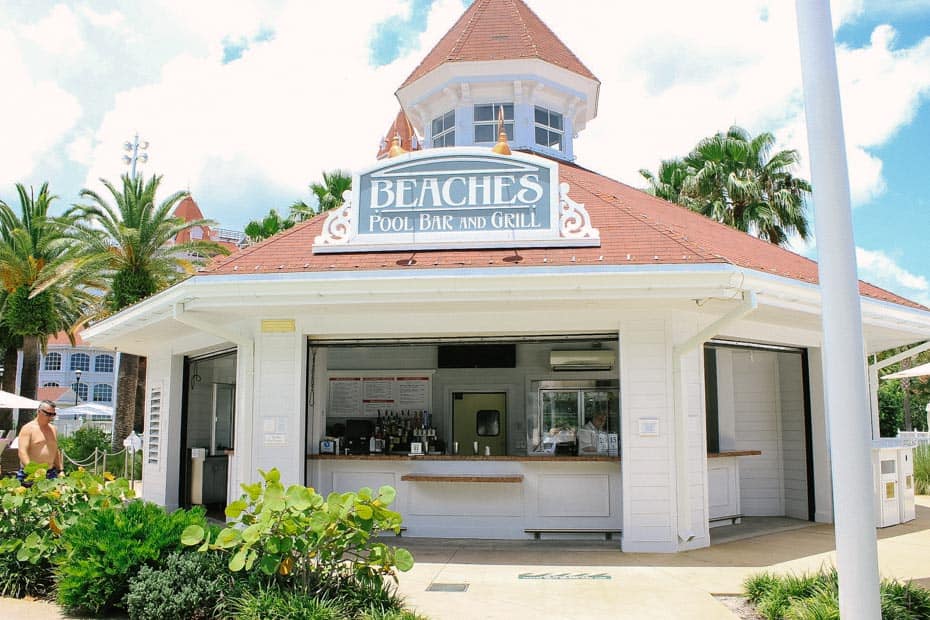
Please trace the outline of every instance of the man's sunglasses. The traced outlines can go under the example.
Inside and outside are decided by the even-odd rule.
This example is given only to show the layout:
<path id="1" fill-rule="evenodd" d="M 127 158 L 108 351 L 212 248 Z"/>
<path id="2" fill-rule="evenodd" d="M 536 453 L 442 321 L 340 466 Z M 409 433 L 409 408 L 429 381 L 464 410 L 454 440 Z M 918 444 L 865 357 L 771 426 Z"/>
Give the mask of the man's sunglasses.
<path id="1" fill-rule="evenodd" d="M 50 417 L 55 417 L 57 414 L 57 412 L 51 412 L 44 410 L 40 410 L 40 412 Z"/>

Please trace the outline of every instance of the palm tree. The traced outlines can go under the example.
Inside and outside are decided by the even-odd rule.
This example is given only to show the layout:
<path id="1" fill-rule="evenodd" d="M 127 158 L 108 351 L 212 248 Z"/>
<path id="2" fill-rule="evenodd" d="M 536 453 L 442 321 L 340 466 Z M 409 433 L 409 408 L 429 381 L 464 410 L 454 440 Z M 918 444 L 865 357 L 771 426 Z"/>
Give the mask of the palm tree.
<path id="1" fill-rule="evenodd" d="M 797 150 L 784 150 L 772 153 L 775 142 L 773 134 L 765 132 L 753 137 L 746 130 L 733 126 L 728 131 L 704 139 L 682 160 L 663 160 L 657 176 L 644 169 L 640 171 L 651 186 L 646 190 L 655 195 L 680 204 L 727 225 L 752 234 L 778 245 L 785 245 L 794 233 L 806 241 L 811 233 L 805 214 L 805 204 L 811 193 L 810 183 L 793 175 L 792 170 L 800 163 Z"/>
<path id="2" fill-rule="evenodd" d="M 321 212 L 337 208 L 344 203 L 343 193 L 352 188 L 352 176 L 349 171 L 337 169 L 329 172 L 322 172 L 323 183 L 312 183 L 309 187 L 312 193 L 317 198 L 318 210 L 301 201 L 295 202 L 290 208 L 292 219 L 299 222 L 308 219 Z"/>
<path id="3" fill-rule="evenodd" d="M 294 218 L 283 218 L 275 209 L 271 209 L 267 215 L 260 220 L 252 220 L 246 226 L 244 231 L 249 240 L 256 242 L 263 240 L 285 230 L 292 228 L 295 224 Z"/>
<path id="4" fill-rule="evenodd" d="M 227 249 L 213 241 L 193 240 L 183 243 L 175 243 L 178 234 L 192 228 L 213 225 L 209 220 L 184 221 L 171 215 L 172 208 L 188 193 L 176 191 L 156 206 L 156 197 L 162 176 L 153 176 L 148 180 L 123 175 L 120 189 L 105 179 L 100 179 L 110 195 L 106 198 L 89 189 L 83 189 L 79 196 L 92 202 L 87 205 L 77 205 L 69 212 L 82 218 L 71 229 L 110 285 L 104 300 L 107 312 L 115 312 L 137 302 L 190 275 L 211 256 L 228 253 Z M 114 449 L 121 449 L 123 440 L 133 429 L 140 369 L 139 356 L 121 353 L 117 379 L 117 397 L 112 444 Z"/>
<path id="5" fill-rule="evenodd" d="M 47 183 L 42 185 L 37 195 L 20 184 L 16 186 L 20 203 L 20 214 L 0 200 L 0 286 L 3 290 L 2 321 L 12 336 L 22 338 L 23 357 L 21 375 L 21 395 L 35 399 L 37 391 L 39 351 L 45 349 L 49 335 L 64 331 L 72 338 L 75 326 L 80 324 L 98 301 L 93 291 L 101 289 L 102 284 L 89 261 L 81 255 L 79 246 L 69 242 L 66 229 L 74 221 L 70 216 L 56 217 L 49 215 L 49 208 L 56 196 L 49 194 Z M 20 425 L 30 420 L 27 416 L 20 419 Z"/>
<path id="6" fill-rule="evenodd" d="M 22 338 L 14 335 L 6 324 L 0 323 L 0 348 L 3 352 L 3 374 L 0 389 L 12 393 L 16 392 L 16 378 L 18 366 L 18 351 L 22 344 Z M 13 420 L 13 409 L 0 409 L 0 432 L 12 428 Z M 5 301 L 5 292 L 0 289 L 0 309 Z"/>

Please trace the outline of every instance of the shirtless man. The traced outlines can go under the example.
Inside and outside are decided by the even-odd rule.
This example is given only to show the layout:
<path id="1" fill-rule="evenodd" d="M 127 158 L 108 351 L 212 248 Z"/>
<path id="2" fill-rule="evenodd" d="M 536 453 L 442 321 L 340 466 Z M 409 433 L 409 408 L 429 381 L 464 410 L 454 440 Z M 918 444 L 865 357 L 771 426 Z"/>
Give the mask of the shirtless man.
<path id="1" fill-rule="evenodd" d="M 57 432 L 50 422 L 57 414 L 55 404 L 48 400 L 42 400 L 38 408 L 36 418 L 22 427 L 18 437 L 18 453 L 22 468 L 16 473 L 21 482 L 26 478 L 25 469 L 28 464 L 34 462 L 44 464 L 47 468 L 47 478 L 55 478 L 62 469 L 62 458 L 58 447 Z"/>

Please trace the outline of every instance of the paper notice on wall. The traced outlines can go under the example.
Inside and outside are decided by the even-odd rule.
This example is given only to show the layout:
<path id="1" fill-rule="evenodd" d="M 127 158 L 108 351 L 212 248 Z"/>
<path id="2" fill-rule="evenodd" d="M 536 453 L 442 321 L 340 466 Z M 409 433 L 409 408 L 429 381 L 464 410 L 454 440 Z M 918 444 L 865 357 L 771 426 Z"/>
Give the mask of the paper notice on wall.
<path id="1" fill-rule="evenodd" d="M 383 401 L 394 401 L 394 396 L 393 391 L 394 381 L 393 377 L 389 378 L 381 378 L 367 377 L 362 379 L 363 390 L 362 395 L 363 400 L 368 401 L 378 400 Z"/>
<path id="2" fill-rule="evenodd" d="M 429 405 L 429 400 L 430 379 L 427 377 L 396 377 L 398 408 L 419 410 L 428 409 Z"/>
<path id="3" fill-rule="evenodd" d="M 331 378 L 329 382 L 329 400 L 328 415 L 333 416 L 349 416 L 358 415 L 362 397 L 362 383 L 360 378 L 356 377 L 354 378 Z"/>

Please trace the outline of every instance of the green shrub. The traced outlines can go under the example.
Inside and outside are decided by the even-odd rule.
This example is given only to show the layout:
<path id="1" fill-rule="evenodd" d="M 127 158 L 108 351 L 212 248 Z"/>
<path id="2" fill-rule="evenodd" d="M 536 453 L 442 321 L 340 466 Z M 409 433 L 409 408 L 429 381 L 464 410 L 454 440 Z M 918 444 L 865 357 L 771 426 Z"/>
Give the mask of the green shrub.
<path id="1" fill-rule="evenodd" d="M 930 495 L 930 445 L 922 445 L 915 448 L 913 457 L 914 469 L 915 493 L 922 495 Z"/>
<path id="2" fill-rule="evenodd" d="M 916 620 L 930 618 L 930 591 L 924 589 L 909 582 L 903 583 L 893 580 L 886 580 L 882 582 L 881 593 L 882 615 L 884 620 Z"/>
<path id="3" fill-rule="evenodd" d="M 46 469 L 37 464 L 30 464 L 26 469 L 31 487 L 24 487 L 14 478 L 0 479 L 0 596 L 48 596 L 54 583 L 53 573 L 54 563 L 64 553 L 60 533 L 72 525 L 86 512 L 117 505 L 124 499 L 133 496 L 126 480 L 107 481 L 86 471 L 76 471 L 65 476 L 50 480 L 45 477 Z"/>
<path id="4" fill-rule="evenodd" d="M 343 620 L 350 617 L 347 611 L 339 603 L 329 600 L 321 600 L 293 590 L 283 590 L 273 587 L 264 587 L 254 591 L 242 591 L 230 601 L 229 612 L 238 620 Z"/>
<path id="5" fill-rule="evenodd" d="M 65 471 L 72 471 L 78 469 L 80 465 L 76 465 L 70 461 L 80 463 L 85 469 L 92 470 L 95 466 L 100 469 L 99 474 L 108 471 L 117 476 L 129 476 L 130 472 L 127 463 L 129 456 L 128 452 L 102 457 L 95 463 L 93 458 L 96 453 L 102 455 L 111 452 L 110 435 L 101 429 L 90 425 L 83 425 L 68 437 L 62 437 L 59 442 L 60 447 L 66 455 L 64 466 Z M 134 474 L 133 479 L 137 480 L 141 479 L 142 459 L 142 451 L 137 451 L 133 462 Z"/>
<path id="6" fill-rule="evenodd" d="M 760 614 L 767 619 L 806 620 L 835 620 L 839 618 L 838 593 L 838 577 L 835 569 L 828 569 L 812 575 L 795 576 L 791 575 L 779 576 L 764 573 L 752 576 L 744 582 L 744 593 Z M 882 580 L 880 588 L 882 620 L 917 620 L 930 618 L 930 591 L 910 583 L 902 583 L 892 580 Z"/>
<path id="7" fill-rule="evenodd" d="M 171 619 L 202 620 L 227 617 L 223 607 L 228 594 L 234 587 L 233 577 L 227 568 L 224 556 L 217 553 L 175 552 L 166 558 L 163 564 L 157 567 L 143 566 L 135 576 L 131 578 L 126 599 L 126 607 L 131 618 L 135 620 L 164 620 Z"/>
<path id="8" fill-rule="evenodd" d="M 58 441 L 61 449 L 69 459 L 81 463 L 89 461 L 93 462 L 92 458 L 96 450 L 100 453 L 108 451 L 110 446 L 109 436 L 101 429 L 86 424 L 77 429 L 69 437 L 63 437 Z M 78 466 L 65 459 L 64 467 L 66 471 L 76 470 Z M 84 467 L 91 470 L 91 464 Z"/>
<path id="9" fill-rule="evenodd" d="M 200 545 L 200 550 L 213 549 L 230 552 L 229 568 L 234 572 L 255 570 L 265 575 L 269 584 L 276 581 L 293 590 L 321 595 L 369 584 L 380 587 L 384 576 L 396 577 L 396 571 L 408 571 L 413 565 L 413 556 L 406 550 L 374 541 L 373 535 L 386 530 L 399 531 L 401 520 L 400 514 L 388 509 L 395 496 L 394 488 L 385 486 L 375 495 L 371 489 L 363 488 L 357 493 L 332 493 L 325 499 L 310 488 L 296 485 L 284 489 L 277 469 L 261 473 L 265 482 L 242 486 L 246 493 L 227 507 L 226 514 L 233 522 L 215 537 L 208 536 L 199 525 L 187 529 L 182 539 L 185 545 Z"/>
<path id="10" fill-rule="evenodd" d="M 204 510 L 196 508 L 189 512 L 182 510 L 169 514 L 156 505 L 140 501 L 134 501 L 122 507 L 102 509 L 84 514 L 61 535 L 67 554 L 58 561 L 58 602 L 68 610 L 80 610 L 95 613 L 122 608 L 130 580 L 143 565 L 157 566 L 164 556 L 180 547 L 181 532 L 190 525 L 205 526 Z"/>

